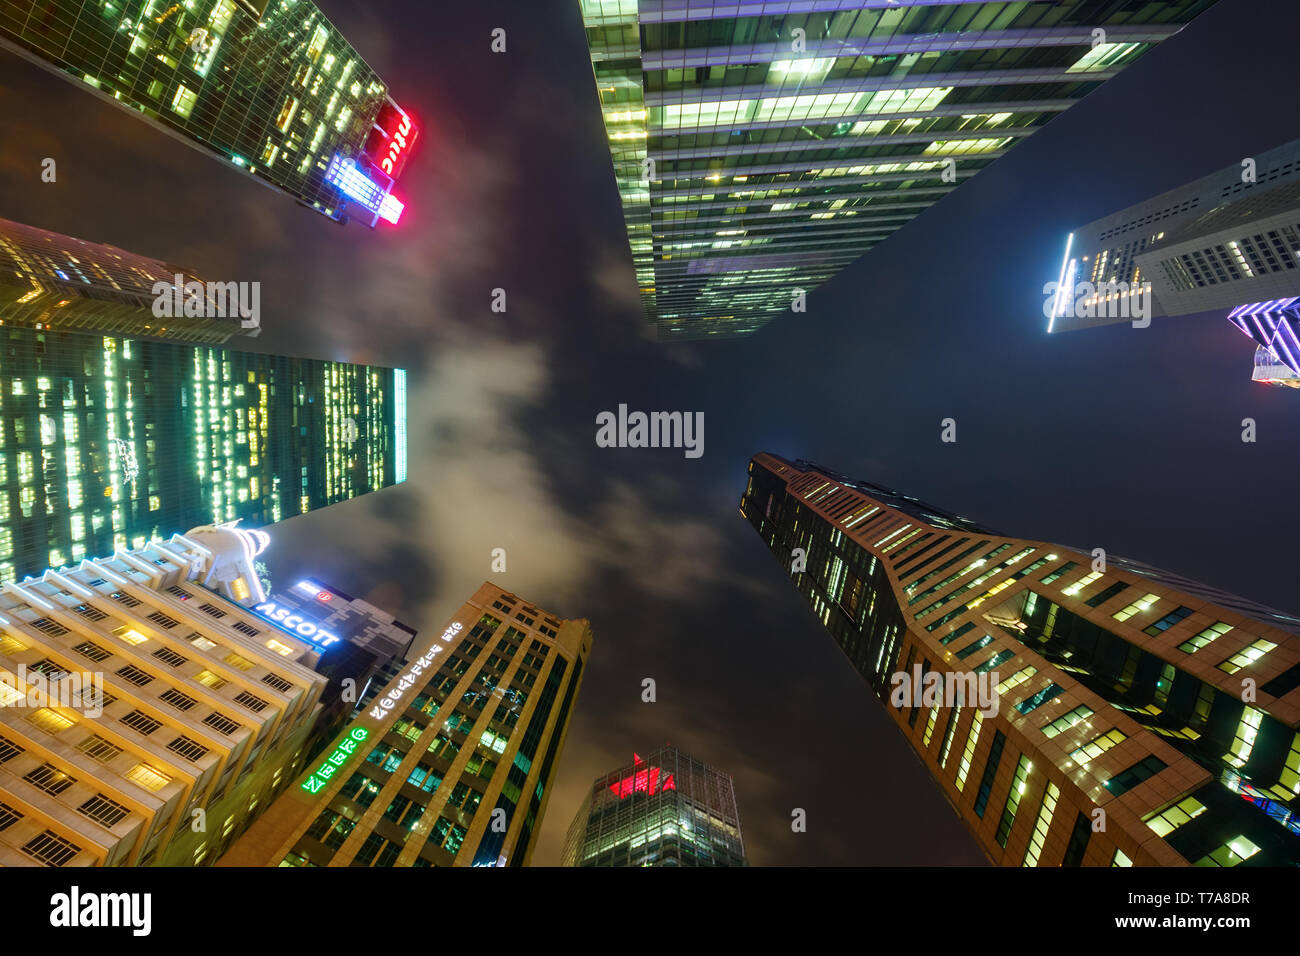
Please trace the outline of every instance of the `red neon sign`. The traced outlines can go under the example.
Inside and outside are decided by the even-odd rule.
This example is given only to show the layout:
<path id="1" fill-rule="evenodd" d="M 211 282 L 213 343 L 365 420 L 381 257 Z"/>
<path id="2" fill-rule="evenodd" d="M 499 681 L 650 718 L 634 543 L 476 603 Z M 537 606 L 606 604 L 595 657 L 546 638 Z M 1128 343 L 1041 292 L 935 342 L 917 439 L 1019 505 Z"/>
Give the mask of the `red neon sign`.
<path id="1" fill-rule="evenodd" d="M 381 170 L 394 180 L 398 178 L 419 133 L 410 116 L 391 103 L 386 103 L 379 112 L 364 151 Z"/>
<path id="2" fill-rule="evenodd" d="M 398 129 L 393 132 L 389 145 L 388 154 L 380 161 L 381 168 L 390 175 L 394 175 L 394 171 L 397 161 L 408 146 L 408 136 L 413 144 L 414 137 L 411 133 L 413 128 L 409 116 L 404 115 L 399 124 Z"/>
<path id="3" fill-rule="evenodd" d="M 658 767 L 649 767 L 624 778 L 609 788 L 621 799 L 625 799 L 635 793 L 644 793 L 651 795 L 676 789 L 674 777 L 671 773 L 662 773 Z"/>

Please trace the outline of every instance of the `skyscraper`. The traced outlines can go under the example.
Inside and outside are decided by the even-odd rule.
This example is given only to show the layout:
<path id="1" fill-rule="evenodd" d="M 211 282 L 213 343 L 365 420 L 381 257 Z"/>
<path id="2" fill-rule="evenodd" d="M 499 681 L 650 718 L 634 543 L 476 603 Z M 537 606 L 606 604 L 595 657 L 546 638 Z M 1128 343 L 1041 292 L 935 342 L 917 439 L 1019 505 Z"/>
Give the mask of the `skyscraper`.
<path id="1" fill-rule="evenodd" d="M 1240 162 L 1081 227 L 1068 236 L 1059 276 L 1047 289 L 1048 332 L 1060 332 L 1132 321 L 1131 301 L 1145 292 L 1151 298 L 1151 316 L 1178 316 L 1221 309 L 1238 329 L 1271 353 L 1278 363 L 1300 374 L 1300 338 L 1297 334 L 1300 296 L 1300 139 L 1243 158 Z"/>
<path id="2" fill-rule="evenodd" d="M 563 866 L 604 867 L 677 866 L 745 866 L 746 860 L 732 778 L 669 745 L 643 758 L 635 754 L 633 763 L 596 780 L 568 829 L 563 851 Z"/>
<path id="3" fill-rule="evenodd" d="M 259 601 L 245 602 L 254 613 L 296 634 L 320 649 L 321 656 L 314 669 L 330 679 L 323 698 L 326 702 L 307 747 L 307 756 L 313 757 L 388 684 L 398 669 L 404 664 L 417 632 L 374 605 L 310 578 L 302 578 L 289 587 L 276 588 Z"/>
<path id="4" fill-rule="evenodd" d="M 793 308 L 799 292 L 809 292 L 1041 126 L 1212 5 L 1213 0 L 1176 0 L 1138 4 L 1073 0 L 1051 3 L 962 2 L 954 0 L 818 0 L 785 5 L 751 0 L 580 0 L 643 308 L 662 340 L 744 335 Z"/>
<path id="5" fill-rule="evenodd" d="M 136 113 L 157 128 L 222 159 L 336 221 L 355 217 L 373 227 L 380 217 L 396 223 L 403 205 L 391 192 L 419 132 L 413 121 L 388 94 L 386 86 L 313 3 L 302 0 L 117 0 L 0 0 L 0 44 L 63 76 L 85 83 L 108 101 Z"/>
<path id="6" fill-rule="evenodd" d="M 257 527 L 406 480 L 405 372 L 401 370 L 105 336 L 4 327 L 0 336 L 0 582 L 118 548 L 142 547 L 146 540 L 197 524 L 241 519 Z"/>
<path id="7" fill-rule="evenodd" d="M 183 268 L 107 245 L 90 242 L 0 219 L 0 326 L 155 337 L 178 341 L 220 345 L 236 334 L 256 335 L 261 327 L 237 316 L 232 294 L 219 303 L 208 295 L 209 284 Z M 185 285 L 202 285 L 202 295 L 194 295 L 198 307 L 185 316 Z M 170 307 L 178 291 L 182 299 L 182 309 Z M 222 283 L 222 291 L 238 292 L 237 283 L 232 290 Z"/>
<path id="8" fill-rule="evenodd" d="M 892 490 L 761 452 L 752 460 L 741 510 L 890 715 L 992 862 L 1009 866 L 1300 865 L 1300 618 L 1115 555 L 1005 536 Z"/>
<path id="9" fill-rule="evenodd" d="M 326 680 L 311 669 L 320 652 L 312 643 L 246 612 L 237 598 L 263 596 L 252 562 L 266 538 L 233 528 L 207 527 L 24 580 L 0 586 L 0 866 L 208 865 L 294 779 L 306 760 L 303 749 L 318 712 Z"/>
<path id="10" fill-rule="evenodd" d="M 593 637 L 587 620 L 560 620 L 486 581 L 433 639 L 418 641 L 408 665 L 342 735 L 334 749 L 301 783 L 287 791 L 220 861 L 221 866 L 527 866 L 544 813 Z"/>

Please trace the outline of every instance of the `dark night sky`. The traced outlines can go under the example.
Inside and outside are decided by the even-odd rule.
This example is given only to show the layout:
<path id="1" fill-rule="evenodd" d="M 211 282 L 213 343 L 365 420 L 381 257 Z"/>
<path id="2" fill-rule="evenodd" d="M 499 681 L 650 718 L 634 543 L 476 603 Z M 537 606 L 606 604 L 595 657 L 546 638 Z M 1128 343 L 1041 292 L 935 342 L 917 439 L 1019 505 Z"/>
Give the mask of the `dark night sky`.
<path id="1" fill-rule="evenodd" d="M 1296 393 L 1249 382 L 1254 346 L 1216 314 L 1047 337 L 1041 307 L 1069 229 L 1300 135 L 1293 72 L 1300 12 L 1287 0 L 1225 0 L 810 296 L 807 315 L 789 315 L 748 339 L 664 347 L 645 337 L 577 4 L 558 0 L 454 5 L 405 0 L 318 2 L 424 126 L 424 138 L 399 187 L 409 210 L 398 228 L 339 227 L 12 55 L 0 52 L 0 216 L 180 263 L 211 279 L 262 281 L 263 350 L 409 368 L 411 473 L 407 485 L 283 523 L 267 555 L 275 579 L 307 572 L 389 608 L 427 634 L 488 576 L 551 611 L 592 620 L 596 641 L 534 862 L 557 863 L 564 830 L 591 779 L 666 741 L 734 774 L 752 864 L 980 864 L 983 858 L 881 709 L 736 510 L 750 455 L 766 449 L 901 489 L 1006 532 L 1135 557 L 1291 611 L 1300 610 L 1289 556 L 1300 527 L 1294 502 Z M 595 415 L 622 402 L 633 409 L 705 412 L 705 454 L 595 447 Z M 489 575 L 493 547 L 507 548 L 508 573 Z M 939 442 L 940 419 L 957 419 L 958 443 Z M 1240 420 L 1257 419 L 1259 443 L 1241 443 Z M 42 158 L 58 160 L 58 183 L 40 183 Z M 490 53 L 489 32 L 505 27 L 509 51 Z M 658 703 L 640 702 L 642 678 L 658 681 Z M 808 833 L 791 833 L 790 811 L 807 809 Z M 508 313 L 490 312 L 492 289 L 507 290 Z"/>

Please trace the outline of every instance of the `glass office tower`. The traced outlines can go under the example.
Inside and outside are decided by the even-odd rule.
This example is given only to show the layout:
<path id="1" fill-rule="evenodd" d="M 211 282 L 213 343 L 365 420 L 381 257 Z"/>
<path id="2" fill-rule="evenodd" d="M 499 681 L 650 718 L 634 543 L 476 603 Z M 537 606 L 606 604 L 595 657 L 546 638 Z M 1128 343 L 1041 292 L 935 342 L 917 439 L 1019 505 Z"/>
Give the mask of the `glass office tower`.
<path id="1" fill-rule="evenodd" d="M 1119 0 L 1063 0 L 1059 2 L 961 2 L 957 0 L 821 0 L 786 4 L 748 0 L 580 0 L 589 47 L 644 310 L 663 340 L 745 335 L 790 309 L 797 293 L 813 289 L 1041 126 L 1212 5 L 1213 0 L 1130 3 Z"/>
<path id="2" fill-rule="evenodd" d="M 563 851 L 563 866 L 606 867 L 679 866 L 745 866 L 746 860 L 732 778 L 669 745 L 643 758 L 635 753 L 633 763 L 596 780 L 590 793 L 570 824 Z"/>
<path id="3" fill-rule="evenodd" d="M 1130 321 L 1129 309 L 1106 308 L 1117 292 L 1107 287 L 1111 282 L 1130 295 L 1143 286 L 1149 286 L 1154 316 L 1178 316 L 1215 310 L 1230 310 L 1233 323 L 1266 347 L 1272 347 L 1276 324 L 1251 320 L 1235 321 L 1237 317 L 1286 310 L 1300 297 L 1300 139 L 1267 150 L 1254 152 L 1242 161 L 1077 228 L 1067 236 L 1058 281 L 1058 295 L 1049 308 L 1048 332 L 1062 332 Z M 1295 370 L 1300 358 L 1288 351 L 1295 348 L 1294 317 L 1285 335 L 1287 351 L 1278 356 Z"/>
<path id="4" fill-rule="evenodd" d="M 164 338 L 168 340 L 221 345 L 236 334 L 255 335 L 261 330 L 235 315 L 231 304 L 208 296 L 208 284 L 186 269 L 104 244 L 95 243 L 0 219 L 0 326 L 110 333 Z M 172 292 L 164 298 L 175 298 L 175 290 L 197 282 L 203 289 L 201 308 L 190 311 L 203 314 L 184 315 L 183 309 L 157 309 L 159 283 L 165 283 Z M 162 318 L 157 312 L 173 313 Z"/>
<path id="5" fill-rule="evenodd" d="M 741 510 L 890 715 L 992 862 L 1008 866 L 1299 865 L 1300 848 L 1300 618 L 1131 560 L 1004 535 L 889 489 L 762 452 L 752 460 Z"/>
<path id="6" fill-rule="evenodd" d="M 142 547 L 147 539 L 197 524 L 242 519 L 251 526 L 264 525 L 405 480 L 405 372 L 401 370 L 116 337 L 2 327 L 0 339 L 0 582 L 125 547 Z"/>
<path id="7" fill-rule="evenodd" d="M 218 157 L 338 222 L 355 217 L 373 227 L 379 217 L 396 221 L 401 205 L 390 193 L 419 132 L 411 119 L 390 97 L 386 86 L 315 5 L 305 0 L 0 0 L 0 44 L 43 66 L 81 82 L 164 131 Z"/>
<path id="8" fill-rule="evenodd" d="M 593 638 L 588 621 L 559 619 L 486 581 L 433 639 L 418 640 L 407 663 L 298 786 L 289 789 L 217 864 L 221 866 L 527 866 L 546 807 Z"/>

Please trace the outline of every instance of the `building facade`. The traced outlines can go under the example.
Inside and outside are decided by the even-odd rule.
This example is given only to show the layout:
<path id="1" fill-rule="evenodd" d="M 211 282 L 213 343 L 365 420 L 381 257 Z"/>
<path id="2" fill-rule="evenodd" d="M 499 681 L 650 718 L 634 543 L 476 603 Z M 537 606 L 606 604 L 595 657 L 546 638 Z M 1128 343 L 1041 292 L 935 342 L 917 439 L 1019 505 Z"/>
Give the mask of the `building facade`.
<path id="1" fill-rule="evenodd" d="M 199 344 L 225 344 L 233 335 L 256 335 L 261 328 L 236 314 L 234 294 L 216 302 L 216 288 L 186 269 L 110 246 L 71 237 L 0 219 L 0 326 L 154 337 Z M 186 316 L 184 307 L 185 286 L 192 288 L 196 305 Z M 171 308 L 178 289 L 182 299 L 182 309 Z M 220 292 L 238 292 L 238 284 L 231 289 L 222 283 Z"/>
<path id="2" fill-rule="evenodd" d="M 330 680 L 323 696 L 326 701 L 309 742 L 306 756 L 313 759 L 392 679 L 405 662 L 418 632 L 382 609 L 311 578 L 303 578 L 290 587 L 278 588 L 250 605 L 254 613 L 289 630 L 319 648 L 321 656 L 314 668 Z"/>
<path id="3" fill-rule="evenodd" d="M 143 546 L 146 540 L 197 524 L 241 519 L 257 527 L 406 480 L 405 371 L 144 340 L 0 326 L 0 582 L 119 548 Z"/>
<path id="4" fill-rule="evenodd" d="M 251 561 L 265 544 L 264 536 L 227 527 L 204 527 L 188 533 L 0 587 L 0 866 L 97 866 L 146 865 L 187 866 L 209 864 L 292 782 L 305 762 L 304 744 L 317 717 L 326 680 L 311 669 L 320 651 L 309 642 L 248 612 L 239 602 L 263 596 Z"/>
<path id="5" fill-rule="evenodd" d="M 418 640 L 407 666 L 340 736 L 333 750 L 267 812 L 218 863 L 223 866 L 527 866 L 540 828 L 593 638 L 587 621 L 558 619 L 486 581 L 432 640 Z"/>
<path id="6" fill-rule="evenodd" d="M 792 581 L 891 716 L 992 863 L 1011 866 L 1298 865 L 1300 856 L 1300 618 L 1127 559 L 1003 535 L 889 489 L 762 452 L 753 459 L 740 510 L 791 575 Z"/>
<path id="7" fill-rule="evenodd" d="M 596 780 L 568 829 L 563 851 L 563 865 L 591 867 L 691 866 L 747 866 L 732 776 L 709 766 L 669 745 L 643 758 L 635 753 L 633 763 Z"/>
<path id="8" fill-rule="evenodd" d="M 1195 181 L 1090 223 L 1069 234 L 1054 294 L 1048 289 L 1048 332 L 1061 332 L 1132 321 L 1134 299 L 1145 294 L 1149 299 L 1148 318 L 1222 310 L 1237 328 L 1271 353 L 1278 363 L 1300 374 L 1300 338 L 1296 338 L 1300 296 L 1300 139 L 1251 156 Z"/>
<path id="9" fill-rule="evenodd" d="M 820 0 L 783 5 L 751 0 L 580 0 L 593 68 L 644 311 L 662 340 L 744 335 L 793 308 L 800 293 L 811 291 L 1041 126 L 1212 5 L 1213 0 L 1135 3 L 1074 0 L 1052 3 L 866 0 Z"/>
<path id="10" fill-rule="evenodd" d="M 373 227 L 380 217 L 396 223 L 402 205 L 391 192 L 419 132 L 412 119 L 389 97 L 387 87 L 315 5 L 305 0 L 121 0 L 0 0 L 0 45 L 89 88 L 165 132 L 216 157 L 338 222 L 354 217 Z"/>

